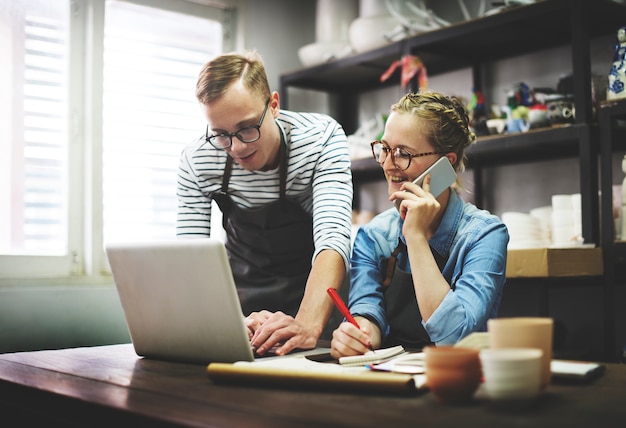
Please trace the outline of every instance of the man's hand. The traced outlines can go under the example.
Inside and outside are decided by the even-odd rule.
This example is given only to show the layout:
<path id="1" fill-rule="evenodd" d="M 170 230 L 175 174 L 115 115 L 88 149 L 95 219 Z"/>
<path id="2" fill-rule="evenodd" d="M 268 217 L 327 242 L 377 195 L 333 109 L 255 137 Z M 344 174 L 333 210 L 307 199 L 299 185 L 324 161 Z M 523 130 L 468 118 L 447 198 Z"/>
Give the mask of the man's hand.
<path id="1" fill-rule="evenodd" d="M 263 355 L 273 348 L 276 355 L 284 355 L 296 348 L 303 349 L 313 349 L 317 344 L 318 337 L 314 332 L 292 317 L 279 311 L 274 313 L 265 311 L 251 313 L 245 320 L 248 331 L 251 336 L 251 344 L 256 354 Z"/>

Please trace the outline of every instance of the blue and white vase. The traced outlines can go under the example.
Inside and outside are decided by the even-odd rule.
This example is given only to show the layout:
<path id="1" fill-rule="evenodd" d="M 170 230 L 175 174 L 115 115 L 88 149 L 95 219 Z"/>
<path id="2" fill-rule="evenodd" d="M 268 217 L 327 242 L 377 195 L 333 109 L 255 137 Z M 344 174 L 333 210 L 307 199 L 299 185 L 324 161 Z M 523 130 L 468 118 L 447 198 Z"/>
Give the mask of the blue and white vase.
<path id="1" fill-rule="evenodd" d="M 608 78 L 607 99 L 617 99 L 626 97 L 626 26 L 618 28 L 617 37 L 618 43 L 616 44 L 613 62 Z"/>

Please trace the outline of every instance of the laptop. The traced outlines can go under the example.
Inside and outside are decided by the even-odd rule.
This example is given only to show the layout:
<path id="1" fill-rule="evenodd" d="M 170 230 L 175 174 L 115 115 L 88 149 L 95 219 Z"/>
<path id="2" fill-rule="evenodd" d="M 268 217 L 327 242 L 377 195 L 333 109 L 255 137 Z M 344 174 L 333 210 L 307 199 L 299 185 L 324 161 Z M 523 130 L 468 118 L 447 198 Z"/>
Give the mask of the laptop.
<path id="1" fill-rule="evenodd" d="M 106 251 L 135 352 L 140 356 L 154 359 L 204 364 L 219 362 L 254 361 L 254 356 L 249 340 L 234 281 L 223 242 L 214 238 L 202 238 L 136 243 L 110 243 L 105 246 Z"/>

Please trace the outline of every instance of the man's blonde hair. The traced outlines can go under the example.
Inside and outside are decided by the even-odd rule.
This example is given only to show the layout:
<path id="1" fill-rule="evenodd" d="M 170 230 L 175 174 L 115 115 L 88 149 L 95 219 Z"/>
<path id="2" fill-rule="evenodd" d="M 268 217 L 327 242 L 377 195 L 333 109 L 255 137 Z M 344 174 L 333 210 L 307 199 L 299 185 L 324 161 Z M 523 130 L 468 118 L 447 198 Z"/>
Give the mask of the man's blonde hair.
<path id="1" fill-rule="evenodd" d="M 207 104 L 221 97 L 233 83 L 239 80 L 254 94 L 258 94 L 263 99 L 269 98 L 270 94 L 269 84 L 263 62 L 259 54 L 255 51 L 248 51 L 244 53 L 230 53 L 221 55 L 213 59 L 204 65 L 199 75 L 196 87 L 196 98 L 203 104 Z"/>

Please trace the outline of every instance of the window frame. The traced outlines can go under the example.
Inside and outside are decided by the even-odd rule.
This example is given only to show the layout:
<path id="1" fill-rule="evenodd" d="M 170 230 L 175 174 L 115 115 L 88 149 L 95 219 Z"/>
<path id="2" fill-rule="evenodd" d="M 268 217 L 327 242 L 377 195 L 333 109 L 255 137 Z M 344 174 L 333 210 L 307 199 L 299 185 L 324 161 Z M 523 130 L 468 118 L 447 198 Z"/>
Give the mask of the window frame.
<path id="1" fill-rule="evenodd" d="M 103 71 L 105 0 L 70 0 L 68 62 L 68 160 L 67 169 L 68 179 L 67 199 L 68 215 L 68 249 L 65 255 L 0 255 L 0 285 L 58 283 L 100 283 L 110 281 L 110 273 L 104 250 L 103 233 L 103 196 L 102 139 Z M 223 27 L 223 51 L 233 50 L 235 45 L 235 7 L 206 0 L 120 0 L 125 2 L 208 18 L 220 21 Z"/>

